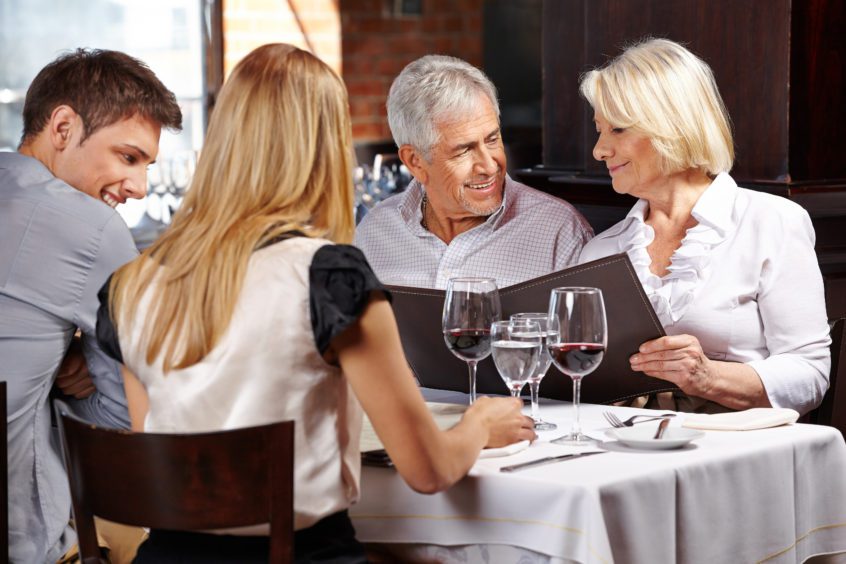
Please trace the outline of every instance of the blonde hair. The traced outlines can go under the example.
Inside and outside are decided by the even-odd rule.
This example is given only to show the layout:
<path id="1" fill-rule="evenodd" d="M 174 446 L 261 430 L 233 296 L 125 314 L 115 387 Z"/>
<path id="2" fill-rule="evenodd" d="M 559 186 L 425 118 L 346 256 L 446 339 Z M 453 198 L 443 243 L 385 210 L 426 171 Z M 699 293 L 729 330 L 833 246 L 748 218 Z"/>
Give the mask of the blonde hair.
<path id="1" fill-rule="evenodd" d="M 703 61 L 678 43 L 664 39 L 647 39 L 629 47 L 603 67 L 586 73 L 581 79 L 580 92 L 596 112 L 615 127 L 628 128 L 648 136 L 661 158 L 662 172 L 669 173 L 692 169 L 700 169 L 712 176 L 731 170 L 734 159 L 734 151 L 730 121 L 710 67 Z"/>
<path id="2" fill-rule="evenodd" d="M 110 285 L 112 317 L 118 327 L 143 314 L 142 342 L 146 349 L 146 360 L 149 365 L 163 353 L 163 371 L 188 367 L 202 360 L 215 346 L 230 324 L 252 252 L 280 235 L 294 231 L 343 243 L 351 242 L 354 228 L 352 189 L 352 146 L 347 94 L 340 77 L 313 55 L 290 45 L 272 44 L 256 48 L 236 66 L 220 93 L 191 186 L 169 229 L 142 255 L 116 272 Z M 155 278 L 149 311 L 137 311 L 139 302 Z"/>

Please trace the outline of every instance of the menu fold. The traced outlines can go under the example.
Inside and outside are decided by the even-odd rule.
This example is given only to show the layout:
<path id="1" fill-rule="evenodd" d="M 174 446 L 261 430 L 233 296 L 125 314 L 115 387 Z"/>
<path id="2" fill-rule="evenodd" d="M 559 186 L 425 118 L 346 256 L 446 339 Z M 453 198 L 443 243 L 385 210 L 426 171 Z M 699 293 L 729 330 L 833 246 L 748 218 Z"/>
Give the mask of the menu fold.
<path id="1" fill-rule="evenodd" d="M 608 328 L 608 343 L 603 361 L 595 371 L 586 377 L 581 390 L 581 400 L 588 403 L 612 403 L 651 393 L 676 390 L 675 386 L 664 380 L 653 378 L 631 370 L 629 360 L 642 343 L 666 335 L 642 287 L 626 254 L 618 254 L 499 289 L 503 319 L 520 312 L 547 312 L 551 290 L 562 286 L 583 286 L 600 288 L 603 292 Z M 420 385 L 426 387 L 464 392 L 468 392 L 468 369 L 466 363 L 453 355 L 447 348 L 443 338 L 442 315 L 445 293 L 441 290 L 401 286 L 387 286 L 393 297 L 393 305 L 406 357 Z M 551 365 L 540 386 L 540 397 L 572 401 L 572 381 Z M 507 390 L 489 356 L 478 364 L 477 394 L 508 394 Z"/>

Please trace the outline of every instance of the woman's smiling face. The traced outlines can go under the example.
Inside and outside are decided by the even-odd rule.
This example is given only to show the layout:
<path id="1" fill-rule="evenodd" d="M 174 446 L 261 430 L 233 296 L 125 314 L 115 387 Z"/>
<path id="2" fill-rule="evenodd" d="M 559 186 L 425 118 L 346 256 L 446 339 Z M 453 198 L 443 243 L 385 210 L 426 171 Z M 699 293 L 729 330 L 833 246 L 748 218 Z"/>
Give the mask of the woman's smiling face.
<path id="1" fill-rule="evenodd" d="M 603 116 L 596 114 L 594 120 L 598 136 L 593 152 L 594 159 L 605 162 L 612 180 L 612 186 L 616 192 L 641 197 L 655 185 L 661 184 L 667 175 L 661 171 L 661 158 L 649 138 L 630 129 L 618 128 L 607 121 Z"/>

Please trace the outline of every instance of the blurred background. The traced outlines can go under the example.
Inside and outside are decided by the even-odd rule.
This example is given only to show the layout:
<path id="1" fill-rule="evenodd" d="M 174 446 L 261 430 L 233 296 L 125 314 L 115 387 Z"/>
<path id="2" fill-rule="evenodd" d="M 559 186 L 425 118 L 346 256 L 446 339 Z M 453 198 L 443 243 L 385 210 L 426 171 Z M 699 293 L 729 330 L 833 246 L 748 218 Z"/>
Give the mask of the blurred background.
<path id="1" fill-rule="evenodd" d="M 61 0 L 0 0 L 0 150 L 15 150 L 21 137 L 23 102 L 27 86 L 42 67 L 64 51 L 80 47 L 118 49 L 145 61 L 177 96 L 184 113 L 184 131 L 179 134 L 163 133 L 159 165 L 151 169 L 148 199 L 129 202 L 118 209 L 143 245 L 167 220 L 181 199 L 180 191 L 202 145 L 205 126 L 216 94 L 229 71 L 253 48 L 268 42 L 286 42 L 310 50 L 341 74 L 348 86 L 356 152 L 361 167 L 356 171 L 359 216 L 383 198 L 404 188 L 410 178 L 396 158 L 386 118 L 385 101 L 391 81 L 407 63 L 427 53 L 452 54 L 484 69 L 498 87 L 502 100 L 502 121 L 509 152 L 509 168 L 540 164 L 541 124 L 541 0 Z"/>

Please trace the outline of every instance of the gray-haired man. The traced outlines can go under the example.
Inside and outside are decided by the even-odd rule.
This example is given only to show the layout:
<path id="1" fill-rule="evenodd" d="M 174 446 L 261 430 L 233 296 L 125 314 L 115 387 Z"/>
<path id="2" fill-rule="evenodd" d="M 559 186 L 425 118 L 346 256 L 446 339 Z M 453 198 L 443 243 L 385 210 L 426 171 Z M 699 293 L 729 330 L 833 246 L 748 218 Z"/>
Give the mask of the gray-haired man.
<path id="1" fill-rule="evenodd" d="M 495 278 L 501 288 L 576 264 L 582 246 L 593 236 L 589 224 L 570 204 L 511 180 L 506 173 L 506 159 L 500 132 L 499 111 L 495 87 L 480 70 L 461 60 L 452 57 L 429 55 L 410 63 L 393 82 L 387 102 L 389 124 L 402 161 L 415 178 L 404 193 L 391 197 L 369 212 L 357 231 L 355 243 L 362 249 L 379 278 L 389 284 L 445 289 L 449 278 L 457 276 L 483 276 Z"/>

